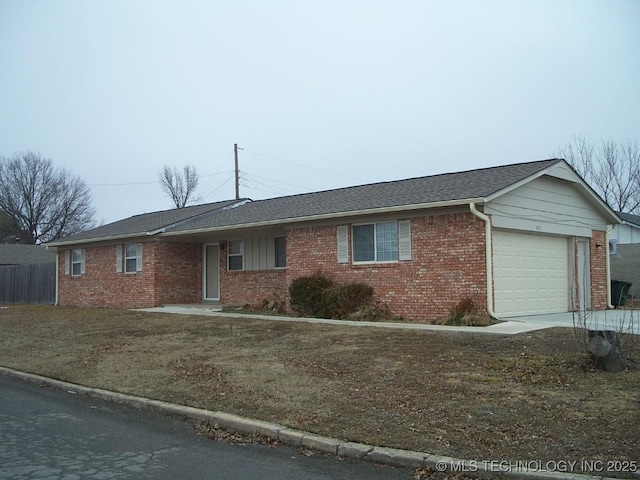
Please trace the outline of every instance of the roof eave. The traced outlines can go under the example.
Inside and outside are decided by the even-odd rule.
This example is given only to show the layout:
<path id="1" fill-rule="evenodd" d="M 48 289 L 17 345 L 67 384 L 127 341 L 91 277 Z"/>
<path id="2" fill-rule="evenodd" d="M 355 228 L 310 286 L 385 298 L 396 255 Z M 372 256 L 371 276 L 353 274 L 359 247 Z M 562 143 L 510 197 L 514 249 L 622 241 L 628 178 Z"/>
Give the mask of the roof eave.
<path id="1" fill-rule="evenodd" d="M 335 218 L 341 218 L 364 215 L 392 213 L 425 209 L 441 208 L 464 205 L 471 203 L 485 203 L 486 199 L 482 197 L 462 199 L 428 203 L 368 209 L 306 216 L 247 223 L 178 231 L 162 233 L 158 236 L 169 237 L 216 232 L 222 232 L 231 230 L 264 227 L 295 223 L 301 223 L 313 221 L 320 221 Z"/>
<path id="2" fill-rule="evenodd" d="M 60 241 L 55 241 L 49 242 L 44 245 L 47 247 L 55 247 L 55 248 L 63 246 L 86 244 L 91 243 L 115 241 L 116 240 L 123 240 L 135 238 L 140 238 L 146 236 L 154 236 L 160 232 L 156 230 L 152 232 L 141 232 L 129 234 L 117 235 L 102 237 L 96 237 L 85 239 L 78 240 Z"/>
<path id="3" fill-rule="evenodd" d="M 621 224 L 622 224 L 635 228 L 640 229 L 640 224 L 637 224 L 637 223 L 622 219 Z"/>

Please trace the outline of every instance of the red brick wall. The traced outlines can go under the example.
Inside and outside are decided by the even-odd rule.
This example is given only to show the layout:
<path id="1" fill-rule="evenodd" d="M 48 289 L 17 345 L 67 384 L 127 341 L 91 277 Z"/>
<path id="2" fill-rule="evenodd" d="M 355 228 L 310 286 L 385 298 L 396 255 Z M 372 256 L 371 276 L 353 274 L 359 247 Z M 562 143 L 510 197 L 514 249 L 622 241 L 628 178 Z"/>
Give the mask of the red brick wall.
<path id="1" fill-rule="evenodd" d="M 287 268 L 282 270 L 227 272 L 225 250 L 220 251 L 220 287 L 222 303 L 258 304 L 265 300 L 286 299 L 288 285 L 296 278 L 316 272 L 322 273 L 341 283 L 362 282 L 373 286 L 376 299 L 387 305 L 393 314 L 411 321 L 431 321 L 446 317 L 453 306 L 469 296 L 481 313 L 486 313 L 486 292 L 484 224 L 469 213 L 457 213 L 416 218 L 411 221 L 412 243 L 412 260 L 383 264 L 354 265 L 350 263 L 337 264 L 337 225 L 290 229 L 287 235 Z M 86 274 L 76 277 L 64 274 L 64 250 L 59 251 L 59 303 L 63 305 L 131 308 L 176 303 L 199 303 L 202 298 L 202 245 L 198 243 L 153 242 L 143 243 L 143 271 L 132 274 L 116 273 L 116 245 L 86 248 Z M 606 308 L 606 248 L 604 231 L 594 231 L 590 244 L 591 254 L 592 306 L 597 309 Z"/>
<path id="2" fill-rule="evenodd" d="M 64 275 L 64 250 L 59 251 L 59 301 L 60 305 L 81 306 L 98 306 L 122 308 L 133 308 L 155 306 L 168 303 L 178 303 L 199 302 L 202 297 L 202 257 L 200 244 L 161 242 L 148 242 L 143 244 L 142 261 L 143 267 L 141 272 L 132 273 L 116 272 L 116 245 L 85 248 L 85 274 L 78 276 Z"/>
<path id="3" fill-rule="evenodd" d="M 180 243 L 160 242 L 156 244 L 154 260 L 154 265 L 156 285 L 156 294 L 155 301 L 156 305 L 183 303 L 197 303 L 202 301 L 203 295 L 202 263 L 203 259 L 202 243 Z"/>
<path id="4" fill-rule="evenodd" d="M 61 305 L 78 306 L 97 306 L 125 308 L 130 307 L 155 306 L 154 291 L 153 244 L 143 244 L 143 271 L 130 274 L 116 272 L 116 245 L 85 248 L 85 274 L 78 276 L 64 275 L 64 251 L 59 250 L 59 295 L 58 300 Z"/>
<path id="5" fill-rule="evenodd" d="M 607 299 L 606 255 L 608 255 L 608 246 L 605 237 L 605 231 L 593 231 L 590 243 L 590 257 L 591 263 L 590 267 L 591 283 L 591 290 L 592 308 L 597 310 L 606 309 L 608 304 Z"/>
<path id="6" fill-rule="evenodd" d="M 288 286 L 286 279 L 286 271 L 281 269 L 275 270 L 241 271 L 226 271 L 225 258 L 221 259 L 220 280 L 221 303 L 234 304 L 243 304 L 260 305 L 265 300 L 269 301 L 274 300 L 281 301 L 285 301 L 287 296 Z"/>
<path id="7" fill-rule="evenodd" d="M 486 312 L 486 292 L 484 224 L 469 213 L 459 213 L 417 218 L 412 220 L 412 260 L 383 264 L 354 265 L 350 263 L 337 264 L 336 225 L 292 229 L 287 236 L 287 285 L 296 278 L 316 272 L 320 272 L 340 283 L 353 282 L 362 282 L 373 286 L 376 298 L 388 306 L 393 314 L 411 321 L 431 321 L 447 316 L 450 308 L 466 297 L 471 297 L 480 312 Z"/>

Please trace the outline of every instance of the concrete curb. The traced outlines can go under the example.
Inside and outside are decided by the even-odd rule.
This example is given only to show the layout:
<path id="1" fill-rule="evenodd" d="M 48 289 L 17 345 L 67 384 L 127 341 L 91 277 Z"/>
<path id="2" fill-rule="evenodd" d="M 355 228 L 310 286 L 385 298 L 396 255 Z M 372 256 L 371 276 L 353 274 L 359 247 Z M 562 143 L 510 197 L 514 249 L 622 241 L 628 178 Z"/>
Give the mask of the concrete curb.
<path id="1" fill-rule="evenodd" d="M 514 470 L 495 467 L 496 465 L 429 454 L 422 452 L 375 446 L 341 440 L 294 429 L 277 424 L 244 417 L 219 411 L 215 412 L 101 389 L 83 386 L 5 367 L 0 367 L 0 375 L 46 386 L 117 404 L 185 419 L 208 422 L 226 430 L 246 434 L 256 434 L 277 440 L 286 445 L 297 447 L 305 447 L 336 456 L 361 460 L 407 468 L 430 468 L 437 471 L 462 472 L 466 475 L 476 477 L 505 478 L 519 480 L 620 480 L 607 477 L 539 470 Z"/>

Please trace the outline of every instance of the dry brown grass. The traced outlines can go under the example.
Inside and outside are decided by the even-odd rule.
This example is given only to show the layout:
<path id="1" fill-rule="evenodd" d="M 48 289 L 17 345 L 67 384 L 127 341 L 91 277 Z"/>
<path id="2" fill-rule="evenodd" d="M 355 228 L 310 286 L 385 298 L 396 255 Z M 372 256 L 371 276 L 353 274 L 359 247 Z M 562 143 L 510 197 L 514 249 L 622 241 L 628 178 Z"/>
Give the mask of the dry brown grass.
<path id="1" fill-rule="evenodd" d="M 588 368 L 570 329 L 549 329 L 516 336 L 395 330 L 242 319 L 156 314 L 116 310 L 67 308 L 44 306 L 13 306 L 0 310 L 0 365 L 86 385 L 277 422 L 288 426 L 348 440 L 480 460 L 640 460 L 640 372 L 602 373 Z"/>

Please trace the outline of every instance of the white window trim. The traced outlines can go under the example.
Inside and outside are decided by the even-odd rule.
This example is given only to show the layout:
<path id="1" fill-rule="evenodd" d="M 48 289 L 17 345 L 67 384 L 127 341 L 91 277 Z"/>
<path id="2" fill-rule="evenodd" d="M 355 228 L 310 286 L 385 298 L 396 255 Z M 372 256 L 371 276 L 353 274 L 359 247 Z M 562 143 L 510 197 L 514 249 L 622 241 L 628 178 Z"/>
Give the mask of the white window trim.
<path id="1" fill-rule="evenodd" d="M 239 272 L 245 270 L 245 244 L 244 239 L 236 239 L 227 241 L 227 263 L 226 267 L 228 272 Z M 242 261 L 242 269 L 230 269 L 230 257 L 241 257 Z M 232 242 L 240 242 L 240 253 L 232 254 L 230 253 L 230 249 L 229 244 Z"/>
<path id="2" fill-rule="evenodd" d="M 374 255 L 377 256 L 377 229 L 376 225 L 378 224 L 395 222 L 397 224 L 398 222 L 394 220 L 388 220 L 386 221 L 379 221 L 362 223 L 352 224 L 351 229 L 351 239 L 352 241 L 351 246 L 353 254 L 353 264 L 359 265 L 376 264 L 387 264 L 398 263 L 399 260 L 385 260 L 381 261 L 377 260 L 355 261 L 355 246 L 353 242 L 355 241 L 355 236 L 353 232 L 354 227 L 361 226 L 374 225 Z"/>
<path id="3" fill-rule="evenodd" d="M 72 249 L 70 252 L 70 256 L 71 260 L 70 264 L 71 268 L 70 267 L 70 272 L 72 276 L 81 276 L 85 274 L 86 270 L 86 249 Z M 73 257 L 75 251 L 80 251 L 80 261 L 75 261 Z M 80 264 L 80 273 L 74 273 L 74 265 Z"/>
<path id="4" fill-rule="evenodd" d="M 349 233 L 351 234 L 352 264 L 357 265 L 392 264 L 410 260 L 412 259 L 411 226 L 411 220 L 381 220 L 379 221 L 358 223 L 352 224 L 350 229 L 343 227 L 338 227 L 338 263 L 347 263 L 348 259 L 344 257 L 344 252 L 341 252 L 342 242 L 347 241 L 347 245 L 349 245 L 348 239 L 345 239 L 344 235 Z M 374 254 L 377 256 L 377 229 L 376 224 L 396 222 L 397 226 L 398 242 L 398 260 L 377 260 L 355 261 L 355 236 L 353 232 L 354 227 L 370 225 L 374 225 Z"/>
<path id="5" fill-rule="evenodd" d="M 117 260 L 116 271 L 120 272 L 124 271 L 125 274 L 134 274 L 142 271 L 142 243 L 129 243 L 131 244 L 120 245 L 117 247 L 116 254 Z M 131 271 L 127 271 L 127 260 L 136 259 L 136 266 L 135 270 Z M 127 256 L 127 246 L 134 245 L 136 251 L 135 256 Z"/>

